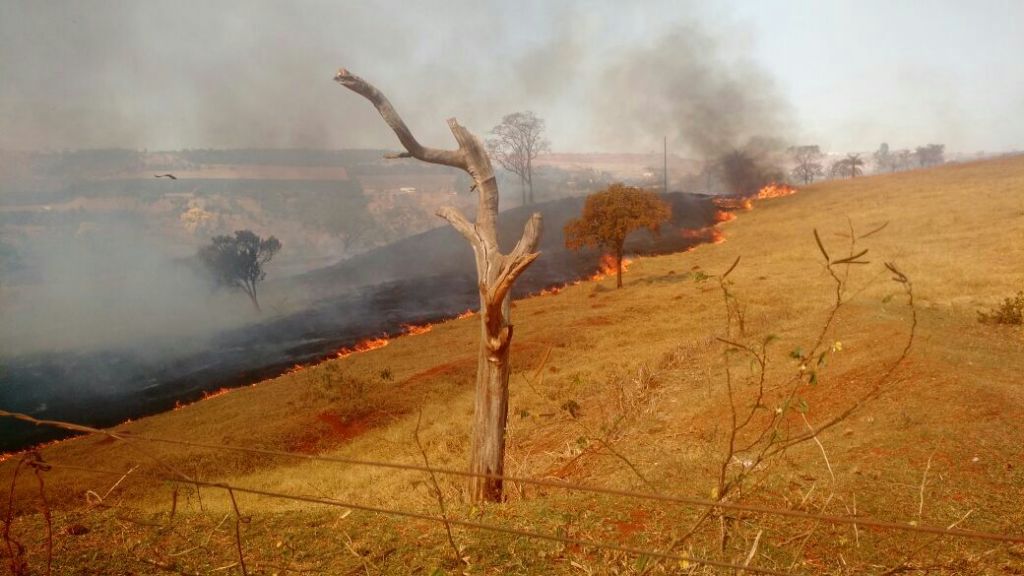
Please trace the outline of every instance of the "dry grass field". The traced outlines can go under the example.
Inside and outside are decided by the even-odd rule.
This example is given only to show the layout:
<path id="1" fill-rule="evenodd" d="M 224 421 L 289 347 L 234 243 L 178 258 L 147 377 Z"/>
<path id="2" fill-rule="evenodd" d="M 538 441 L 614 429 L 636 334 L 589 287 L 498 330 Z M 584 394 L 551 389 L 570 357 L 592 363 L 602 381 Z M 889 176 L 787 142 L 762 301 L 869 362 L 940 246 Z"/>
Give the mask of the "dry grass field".
<path id="1" fill-rule="evenodd" d="M 611 278 L 516 302 L 507 467 L 510 475 L 705 499 L 717 497 L 719 474 L 746 476 L 725 502 L 997 533 L 1024 535 L 1024 352 L 1021 328 L 981 325 L 976 316 L 1024 286 L 1024 156 L 807 186 L 796 195 L 759 202 L 723 226 L 725 243 L 633 262 L 619 291 Z M 326 505 L 236 493 L 240 523 L 225 489 L 188 487 L 154 477 L 180 473 L 207 481 L 438 516 L 440 505 L 429 474 L 90 435 L 44 448 L 42 458 L 58 466 L 41 473 L 53 521 L 54 574 L 240 574 L 236 525 L 248 574 L 733 574 L 730 569 L 457 527 L 452 535 L 463 559 L 455 562 L 443 524 Z M 328 362 L 115 429 L 130 434 L 348 458 L 461 468 L 467 462 L 478 327 L 474 317 L 439 324 L 426 333 L 394 339 L 385 347 Z M 705 519 L 674 553 L 799 574 L 1024 574 L 1024 546 L 728 510 Z M 508 503 L 480 506 L 463 501 L 461 478 L 440 475 L 437 480 L 450 518 L 653 550 L 668 550 L 701 517 L 702 507 L 507 483 Z M 762 462 L 729 451 L 730 391 L 742 414 L 754 404 L 762 371 L 750 356 L 715 338 L 765 350 L 765 397 L 736 443 L 754 442 L 777 410 L 786 409 L 776 438 L 794 438 L 841 415 L 861 398 L 869 400 L 836 425 Z M 24 466 L 11 496 L 18 514 L 9 533 L 24 545 L 32 575 L 45 570 L 45 534 L 36 476 Z M 814 236 L 815 228 L 833 261 L 847 256 L 866 248 L 865 264 L 832 266 L 844 284 L 841 304 L 828 324 L 837 290 Z M 883 263 L 892 262 L 912 283 L 914 307 Z M 17 457 L 0 463 L 0 484 L 9 488 Z M 740 257 L 724 284 L 732 297 L 724 300 L 719 278 Z M 916 318 L 912 347 L 900 361 Z M 59 464 L 99 469 L 90 473 Z"/>

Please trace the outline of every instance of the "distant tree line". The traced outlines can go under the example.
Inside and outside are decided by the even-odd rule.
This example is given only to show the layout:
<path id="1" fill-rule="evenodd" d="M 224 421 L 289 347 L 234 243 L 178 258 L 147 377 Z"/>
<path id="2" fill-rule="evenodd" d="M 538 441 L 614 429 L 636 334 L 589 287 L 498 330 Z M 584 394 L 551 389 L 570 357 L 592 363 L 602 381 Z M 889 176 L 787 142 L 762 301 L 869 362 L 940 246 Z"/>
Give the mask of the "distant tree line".
<path id="1" fill-rule="evenodd" d="M 879 148 L 874 154 L 875 172 L 894 172 L 911 169 L 917 167 L 928 167 L 945 163 L 944 150 L 945 146 L 941 144 L 930 144 L 919 146 L 913 151 L 906 149 L 892 151 L 887 143 L 882 143 Z"/>
<path id="2" fill-rule="evenodd" d="M 850 153 L 843 157 L 831 161 L 826 168 L 825 163 L 826 157 L 818 145 L 800 145 L 790 147 L 788 151 L 793 167 L 790 174 L 793 181 L 804 184 L 809 184 L 820 178 L 854 178 L 864 174 L 867 163 L 860 153 Z M 891 150 L 887 143 L 883 143 L 873 154 L 874 173 L 888 173 L 943 164 L 945 160 L 944 152 L 945 146 L 941 144 L 930 144 L 916 147 L 913 151 L 907 149 Z"/>

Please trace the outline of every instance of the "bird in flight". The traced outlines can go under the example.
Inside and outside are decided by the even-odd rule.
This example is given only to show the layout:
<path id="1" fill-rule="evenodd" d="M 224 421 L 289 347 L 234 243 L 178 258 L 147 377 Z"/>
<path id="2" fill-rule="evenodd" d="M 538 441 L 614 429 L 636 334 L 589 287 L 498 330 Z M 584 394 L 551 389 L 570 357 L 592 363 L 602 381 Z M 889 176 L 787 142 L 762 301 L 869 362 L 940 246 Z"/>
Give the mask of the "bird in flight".
<path id="1" fill-rule="evenodd" d="M 167 173 L 169 174 L 164 174 L 154 175 L 155 178 L 160 178 L 165 177 L 173 180 L 177 180 L 177 177 L 172 174 Z"/>

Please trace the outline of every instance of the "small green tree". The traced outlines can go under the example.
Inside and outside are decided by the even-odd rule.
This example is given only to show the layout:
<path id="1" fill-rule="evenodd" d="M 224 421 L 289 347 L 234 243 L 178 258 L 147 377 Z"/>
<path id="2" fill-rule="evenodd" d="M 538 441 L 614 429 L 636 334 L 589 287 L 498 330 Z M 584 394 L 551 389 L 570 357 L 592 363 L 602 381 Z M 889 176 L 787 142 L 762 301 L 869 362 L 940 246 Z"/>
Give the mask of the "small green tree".
<path id="1" fill-rule="evenodd" d="M 604 190 L 588 196 L 580 218 L 569 221 L 564 228 L 565 246 L 576 251 L 588 246 L 610 251 L 615 258 L 617 273 L 617 287 L 622 287 L 622 263 L 624 243 L 628 235 L 637 230 L 646 229 L 658 235 L 660 226 L 671 218 L 671 206 L 655 193 L 639 188 L 617 183 Z"/>
<path id="2" fill-rule="evenodd" d="M 218 286 L 241 290 L 247 294 L 257 311 L 261 311 L 257 296 L 257 285 L 266 278 L 264 267 L 281 248 L 281 243 L 273 236 L 264 239 L 249 230 L 235 231 L 235 236 L 223 235 L 214 237 L 211 243 L 201 248 L 197 254 L 198 258 Z"/>

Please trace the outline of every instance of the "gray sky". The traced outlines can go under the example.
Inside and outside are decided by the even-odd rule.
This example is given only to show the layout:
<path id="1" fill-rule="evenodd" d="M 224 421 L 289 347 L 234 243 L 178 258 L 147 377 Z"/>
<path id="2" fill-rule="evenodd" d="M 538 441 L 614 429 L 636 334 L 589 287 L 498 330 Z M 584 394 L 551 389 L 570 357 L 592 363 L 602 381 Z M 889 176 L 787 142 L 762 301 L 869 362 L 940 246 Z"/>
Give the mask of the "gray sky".
<path id="1" fill-rule="evenodd" d="M 832 151 L 871 150 L 884 140 L 896 148 L 938 141 L 957 151 L 1024 149 L 1024 3 L 1017 0 L 793 2 L 489 2 L 203 1 L 0 1 L 0 149 L 132 147 L 155 149 L 215 147 L 392 147 L 397 143 L 367 102 L 330 82 L 334 69 L 344 65 L 384 89 L 421 138 L 431 144 L 450 146 L 443 119 L 453 115 L 478 132 L 485 132 L 506 113 L 530 108 L 546 118 L 555 151 L 644 151 L 658 149 L 662 133 L 670 136 L 677 151 L 697 156 L 741 143 L 752 136 L 778 136 L 795 143 L 817 143 Z"/>

